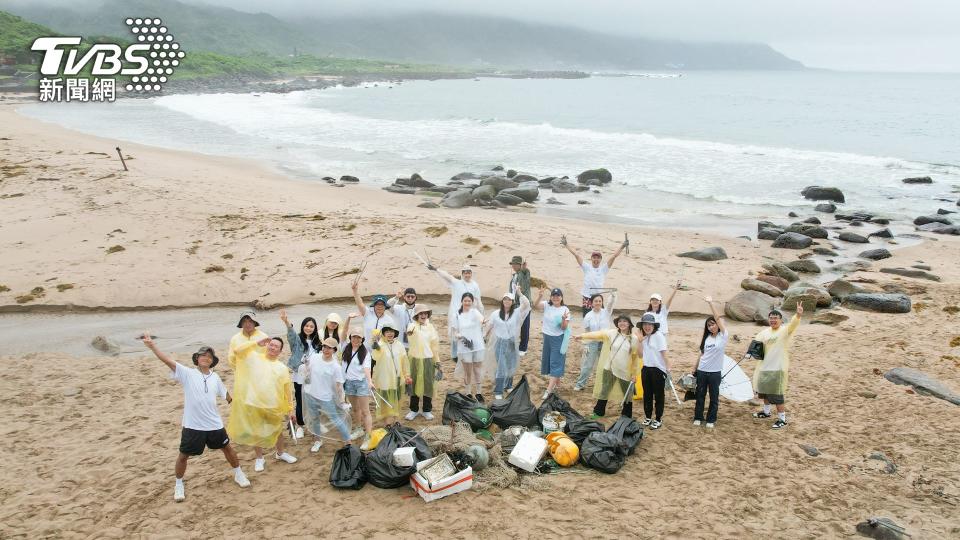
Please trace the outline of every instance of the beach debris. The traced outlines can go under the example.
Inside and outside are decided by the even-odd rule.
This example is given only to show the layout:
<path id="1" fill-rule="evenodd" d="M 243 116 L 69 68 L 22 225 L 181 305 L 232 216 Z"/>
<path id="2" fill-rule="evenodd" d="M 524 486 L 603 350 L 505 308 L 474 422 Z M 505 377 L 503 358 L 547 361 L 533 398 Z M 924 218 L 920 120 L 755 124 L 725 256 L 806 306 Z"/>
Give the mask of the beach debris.
<path id="1" fill-rule="evenodd" d="M 942 280 L 940 277 L 922 270 L 901 268 L 881 268 L 879 272 L 884 273 L 891 274 L 920 279 L 925 279 L 938 282 Z"/>
<path id="2" fill-rule="evenodd" d="M 901 179 L 904 184 L 932 184 L 933 182 L 932 178 L 928 176 L 924 176 L 920 177 L 913 177 Z"/>
<path id="3" fill-rule="evenodd" d="M 816 262 L 808 259 L 801 259 L 789 262 L 785 265 L 790 269 L 802 273 L 821 273 L 821 270 L 819 266 Z"/>
<path id="4" fill-rule="evenodd" d="M 956 405 L 960 405 L 960 393 L 955 392 L 941 382 L 933 378 L 929 375 L 921 371 L 912 368 L 902 367 L 897 367 L 888 371 L 883 375 L 885 379 L 895 384 L 911 386 L 917 393 L 942 399 Z"/>
<path id="5" fill-rule="evenodd" d="M 878 540 L 905 540 L 910 537 L 906 530 L 888 518 L 884 517 L 872 517 L 861 522 L 856 525 L 856 530 L 860 535 Z"/>
<path id="6" fill-rule="evenodd" d="M 774 285 L 758 279 L 746 278 L 741 281 L 741 287 L 745 290 L 751 290 L 763 293 L 773 297 L 778 297 L 783 296 L 783 290 Z"/>
<path id="7" fill-rule="evenodd" d="M 777 237 L 771 246 L 775 248 L 798 249 L 804 249 L 809 247 L 813 243 L 811 237 L 799 233 L 791 232 L 785 232 Z"/>
<path id="8" fill-rule="evenodd" d="M 60 292 L 64 292 L 71 289 L 75 288 L 74 284 L 70 283 L 61 283 L 56 285 L 56 289 Z"/>
<path id="9" fill-rule="evenodd" d="M 82 391 L 80 388 L 72 387 L 68 387 L 62 390 L 62 395 L 65 397 L 71 397 L 80 395 Z"/>
<path id="10" fill-rule="evenodd" d="M 102 352 L 115 355 L 119 352 L 119 347 L 102 335 L 98 335 L 93 338 L 90 345 L 95 349 Z"/>
<path id="11" fill-rule="evenodd" d="M 124 247 L 120 245 L 116 245 L 109 247 L 106 251 L 107 254 L 111 254 L 120 252 L 125 251 Z"/>
<path id="12" fill-rule="evenodd" d="M 204 273 L 217 273 L 222 272 L 225 270 L 223 266 L 217 265 L 210 265 L 204 269 Z"/>
<path id="13" fill-rule="evenodd" d="M 717 261 L 727 259 L 728 257 L 725 251 L 722 247 L 710 247 L 701 249 L 677 254 L 678 257 L 690 258 L 701 261 Z"/>
<path id="14" fill-rule="evenodd" d="M 734 320 L 745 322 L 762 322 L 766 321 L 768 314 L 774 307 L 774 297 L 757 291 L 747 290 L 739 293 L 730 300 L 726 302 L 724 309 L 726 316 Z"/>
<path id="15" fill-rule="evenodd" d="M 845 198 L 843 192 L 839 189 L 834 187 L 812 186 L 808 186 L 801 191 L 802 196 L 809 200 L 822 201 L 820 200 L 830 201 L 838 203 L 845 203 Z"/>
<path id="16" fill-rule="evenodd" d="M 819 449 L 812 445 L 801 443 L 797 445 L 802 449 L 803 449 L 806 454 L 812 457 L 818 457 L 821 453 Z"/>
<path id="17" fill-rule="evenodd" d="M 0 285 L 0 293 L 9 292 L 11 289 L 8 287 L 4 285 Z"/>
<path id="18" fill-rule="evenodd" d="M 890 474 L 895 473 L 898 469 L 897 465 L 887 456 L 882 452 L 873 452 L 867 456 L 867 459 L 880 461 L 884 463 L 884 467 L 883 472 Z"/>
<path id="19" fill-rule="evenodd" d="M 123 155 L 119 146 L 116 146 L 116 151 L 121 161 L 124 171 L 128 171 L 128 167 L 127 166 Z"/>
<path id="20" fill-rule="evenodd" d="M 448 232 L 448 228 L 444 225 L 438 227 L 436 226 L 431 226 L 424 229 L 428 236 L 436 238 Z"/>

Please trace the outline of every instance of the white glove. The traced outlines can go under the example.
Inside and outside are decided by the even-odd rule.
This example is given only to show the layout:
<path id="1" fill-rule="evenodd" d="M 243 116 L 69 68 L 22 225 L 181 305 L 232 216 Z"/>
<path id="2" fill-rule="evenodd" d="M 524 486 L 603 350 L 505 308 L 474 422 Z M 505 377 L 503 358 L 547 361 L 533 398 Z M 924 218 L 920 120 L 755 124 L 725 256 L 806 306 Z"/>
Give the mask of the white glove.
<path id="1" fill-rule="evenodd" d="M 352 405 L 347 402 L 343 402 L 340 404 L 340 408 L 345 411 L 348 411 L 352 409 Z"/>

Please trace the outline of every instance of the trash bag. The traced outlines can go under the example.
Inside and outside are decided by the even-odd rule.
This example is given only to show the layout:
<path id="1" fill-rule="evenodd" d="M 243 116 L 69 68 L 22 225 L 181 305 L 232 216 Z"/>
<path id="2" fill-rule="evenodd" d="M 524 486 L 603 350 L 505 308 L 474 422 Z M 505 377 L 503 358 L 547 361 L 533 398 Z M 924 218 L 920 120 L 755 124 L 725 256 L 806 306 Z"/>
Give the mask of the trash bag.
<path id="1" fill-rule="evenodd" d="M 568 422 L 565 429 L 566 434 L 580 447 L 591 432 L 604 432 L 604 426 L 600 422 L 583 419 L 572 422 Z"/>
<path id="2" fill-rule="evenodd" d="M 581 461 L 587 466 L 601 472 L 612 474 L 618 472 L 625 462 L 626 456 L 626 451 L 620 437 L 614 433 L 600 432 L 592 432 L 582 444 L 580 452 Z"/>
<path id="3" fill-rule="evenodd" d="M 366 456 L 366 469 L 369 482 L 376 487 L 388 489 L 401 487 L 407 484 L 409 478 L 416 470 L 416 466 L 404 467 L 396 467 L 393 462 L 393 453 L 397 448 L 410 446 L 415 448 L 416 461 L 422 461 L 433 457 L 431 450 L 425 441 L 413 429 L 405 427 L 398 423 L 387 428 L 387 433 L 374 450 Z"/>
<path id="4" fill-rule="evenodd" d="M 528 382 L 524 374 L 516 386 L 502 399 L 493 401 L 489 408 L 493 417 L 493 422 L 503 430 L 513 425 L 523 426 L 535 426 L 538 422 L 537 410 L 531 401 Z"/>
<path id="5" fill-rule="evenodd" d="M 561 398 L 555 393 L 551 393 L 541 404 L 537 411 L 538 421 L 542 425 L 543 418 L 548 412 L 555 411 L 560 412 L 565 418 L 568 425 L 573 422 L 585 419 L 582 415 L 573 409 L 569 403 Z"/>
<path id="6" fill-rule="evenodd" d="M 337 450 L 334 456 L 331 468 L 329 481 L 332 486 L 338 488 L 360 490 L 367 482 L 367 475 L 365 459 L 363 453 L 353 445 L 348 445 Z"/>
<path id="7" fill-rule="evenodd" d="M 614 434 L 620 438 L 628 455 L 632 455 L 645 434 L 643 428 L 635 419 L 621 416 L 607 429 L 607 433 Z"/>
<path id="8" fill-rule="evenodd" d="M 763 342 L 752 340 L 748 347 L 746 354 L 758 360 L 764 360 L 765 352 Z"/>
<path id="9" fill-rule="evenodd" d="M 445 398 L 442 417 L 444 425 L 448 425 L 452 422 L 458 422 L 462 421 L 468 423 L 473 431 L 475 432 L 488 426 L 490 422 L 485 422 L 484 418 L 474 412 L 482 407 L 477 401 L 465 395 L 458 392 L 448 391 Z"/>

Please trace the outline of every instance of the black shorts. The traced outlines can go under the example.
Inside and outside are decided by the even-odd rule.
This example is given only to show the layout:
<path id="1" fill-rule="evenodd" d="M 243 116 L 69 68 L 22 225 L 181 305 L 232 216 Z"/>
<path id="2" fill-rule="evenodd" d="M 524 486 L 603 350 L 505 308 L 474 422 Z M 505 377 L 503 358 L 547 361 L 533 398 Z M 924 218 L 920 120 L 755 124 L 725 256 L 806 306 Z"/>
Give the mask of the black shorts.
<path id="1" fill-rule="evenodd" d="M 771 404 L 777 405 L 781 405 L 785 404 L 785 396 L 782 394 L 758 394 L 758 398 L 767 400 Z"/>
<path id="2" fill-rule="evenodd" d="M 182 429 L 180 446 L 179 451 L 184 454 L 196 456 L 202 454 L 205 447 L 213 450 L 222 449 L 230 442 L 229 438 L 224 428 L 211 431 L 206 431 L 196 430 L 184 427 Z"/>

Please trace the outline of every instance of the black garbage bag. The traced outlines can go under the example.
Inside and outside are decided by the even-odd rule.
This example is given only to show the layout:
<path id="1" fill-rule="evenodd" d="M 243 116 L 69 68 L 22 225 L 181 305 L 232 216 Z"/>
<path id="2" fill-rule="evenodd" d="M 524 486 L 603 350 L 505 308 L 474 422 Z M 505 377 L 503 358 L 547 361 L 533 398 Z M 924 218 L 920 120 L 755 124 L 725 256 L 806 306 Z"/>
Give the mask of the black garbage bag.
<path id="1" fill-rule="evenodd" d="M 393 453 L 397 448 L 410 446 L 415 448 L 416 461 L 422 461 L 433 457 L 431 450 L 425 441 L 413 429 L 405 427 L 398 423 L 387 428 L 387 433 L 374 450 L 366 456 L 366 467 L 368 480 L 374 486 L 387 489 L 401 487 L 407 484 L 410 476 L 416 471 L 415 465 L 408 467 L 396 467 L 393 462 Z"/>
<path id="2" fill-rule="evenodd" d="M 334 456 L 331 468 L 329 481 L 332 486 L 338 488 L 360 490 L 367 482 L 367 475 L 365 458 L 362 452 L 356 447 L 352 445 L 348 445 L 337 450 Z"/>
<path id="3" fill-rule="evenodd" d="M 541 404 L 537 411 L 538 417 L 538 421 L 542 427 L 543 418 L 547 413 L 555 411 L 560 412 L 565 417 L 567 424 L 576 421 L 585 419 L 582 415 L 573 409 L 569 403 L 561 398 L 555 393 L 551 393 Z"/>
<path id="4" fill-rule="evenodd" d="M 476 413 L 477 409 L 483 408 L 481 404 L 469 397 L 458 392 L 448 391 L 445 397 L 442 419 L 444 424 L 448 425 L 452 422 L 464 421 L 470 425 L 471 429 L 475 432 L 488 426 L 490 422 L 487 422 Z"/>
<path id="5" fill-rule="evenodd" d="M 581 462 L 589 467 L 608 474 L 616 473 L 624 464 L 626 457 L 626 451 L 619 436 L 613 433 L 601 432 L 594 432 L 589 434 L 581 447 L 580 456 Z"/>
<path id="6" fill-rule="evenodd" d="M 502 399 L 493 401 L 489 408 L 491 412 L 493 422 L 503 430 L 513 425 L 523 426 L 535 426 L 538 422 L 537 410 L 531 401 L 528 382 L 524 374 L 516 386 Z"/>
<path id="7" fill-rule="evenodd" d="M 621 416 L 607 429 L 607 433 L 613 434 L 619 436 L 628 455 L 632 455 L 645 434 L 643 428 L 635 419 Z"/>
<path id="8" fill-rule="evenodd" d="M 604 432 L 604 426 L 600 422 L 583 419 L 567 423 L 564 432 L 580 447 L 591 432 Z"/>

